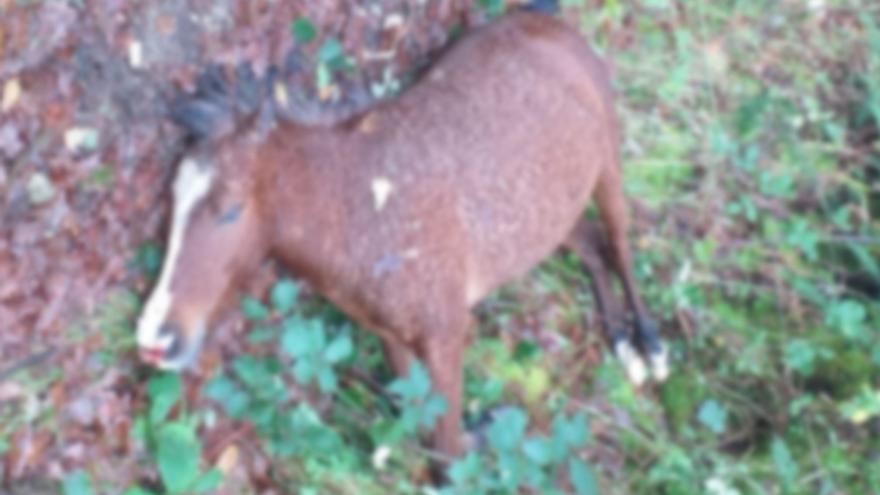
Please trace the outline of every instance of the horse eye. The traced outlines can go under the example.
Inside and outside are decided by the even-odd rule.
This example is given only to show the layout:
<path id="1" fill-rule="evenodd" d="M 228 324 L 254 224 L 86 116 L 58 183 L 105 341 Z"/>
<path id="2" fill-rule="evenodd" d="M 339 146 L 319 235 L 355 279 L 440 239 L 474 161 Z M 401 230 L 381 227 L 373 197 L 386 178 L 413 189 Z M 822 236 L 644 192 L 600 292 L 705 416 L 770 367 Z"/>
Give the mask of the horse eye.
<path id="1" fill-rule="evenodd" d="M 243 209 L 242 203 L 238 203 L 228 208 L 218 217 L 217 222 L 219 224 L 225 224 L 233 222 L 238 219 Z"/>

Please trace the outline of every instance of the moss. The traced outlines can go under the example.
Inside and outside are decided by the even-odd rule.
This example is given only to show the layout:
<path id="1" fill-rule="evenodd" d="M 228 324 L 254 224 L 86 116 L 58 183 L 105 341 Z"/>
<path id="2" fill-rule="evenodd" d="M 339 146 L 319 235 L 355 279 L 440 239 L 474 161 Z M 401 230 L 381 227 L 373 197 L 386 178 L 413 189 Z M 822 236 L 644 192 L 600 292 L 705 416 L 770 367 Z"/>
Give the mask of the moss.
<path id="1" fill-rule="evenodd" d="M 669 377 L 660 390 L 660 398 L 671 426 L 677 432 L 688 423 L 697 407 L 706 399 L 707 393 L 705 385 L 701 383 L 696 374 L 686 372 L 682 370 Z"/>
<path id="2" fill-rule="evenodd" d="M 869 383 L 876 372 L 876 365 L 865 348 L 849 348 L 837 352 L 834 359 L 823 360 L 819 362 L 817 369 L 807 384 L 808 388 L 821 391 L 827 393 L 836 399 L 846 399 L 858 393 L 862 386 Z"/>

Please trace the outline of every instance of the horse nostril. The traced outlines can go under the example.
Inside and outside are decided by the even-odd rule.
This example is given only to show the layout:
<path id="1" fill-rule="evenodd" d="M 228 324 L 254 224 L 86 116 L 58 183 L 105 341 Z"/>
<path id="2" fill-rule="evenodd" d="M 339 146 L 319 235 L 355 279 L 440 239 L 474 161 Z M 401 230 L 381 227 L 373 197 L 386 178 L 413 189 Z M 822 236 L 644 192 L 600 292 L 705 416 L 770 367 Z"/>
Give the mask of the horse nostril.
<path id="1" fill-rule="evenodd" d="M 165 350 L 163 358 L 166 359 L 172 359 L 182 352 L 184 345 L 182 334 L 178 326 L 172 323 L 164 323 L 159 331 L 159 335 L 164 338 L 170 338 L 170 343 Z"/>
<path id="2" fill-rule="evenodd" d="M 165 352 L 164 357 L 167 360 L 173 360 L 183 351 L 184 347 L 183 342 L 183 338 L 179 335 L 175 335 L 170 345 Z"/>
<path id="3" fill-rule="evenodd" d="M 166 322 L 160 328 L 158 332 L 160 337 L 171 337 L 175 339 L 180 335 L 180 330 L 178 326 L 174 323 Z"/>

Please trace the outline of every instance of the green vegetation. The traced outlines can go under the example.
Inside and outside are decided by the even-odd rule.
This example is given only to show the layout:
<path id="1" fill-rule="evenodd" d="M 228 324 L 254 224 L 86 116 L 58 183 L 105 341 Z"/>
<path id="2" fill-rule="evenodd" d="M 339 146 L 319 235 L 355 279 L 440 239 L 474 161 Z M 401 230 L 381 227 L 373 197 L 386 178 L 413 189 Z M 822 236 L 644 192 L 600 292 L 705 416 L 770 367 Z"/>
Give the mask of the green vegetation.
<path id="1" fill-rule="evenodd" d="M 424 367 L 414 366 L 409 377 L 394 379 L 384 363 L 379 342 L 322 302 L 301 297 L 295 283 L 281 279 L 265 298 L 244 297 L 240 309 L 251 323 L 250 347 L 217 371 L 200 391 L 216 404 L 190 411 L 182 401 L 180 378 L 158 372 L 147 383 L 148 404 L 130 433 L 146 446 L 162 486 L 130 487 L 128 494 L 208 492 L 223 481 L 219 469 L 205 464 L 199 439 L 208 419 L 219 414 L 252 425 L 273 462 L 272 481 L 295 494 L 484 494 L 533 493 L 713 495 L 782 494 L 880 494 L 880 323 L 880 145 L 880 6 L 867 0 L 788 1 L 754 0 L 695 1 L 651 0 L 590 2 L 567 0 L 567 8 L 579 11 L 583 33 L 613 62 L 624 132 L 623 152 L 628 194 L 633 200 L 636 269 L 645 297 L 672 349 L 673 373 L 665 384 L 634 390 L 594 332 L 579 338 L 569 334 L 593 308 L 583 273 L 564 255 L 548 261 L 526 279 L 496 292 L 478 311 L 479 329 L 466 358 L 465 417 L 485 446 L 452 463 L 449 487 L 423 487 L 429 456 L 418 439 L 447 405 L 432 392 Z M 353 67 L 338 39 L 322 37 L 306 18 L 293 21 L 290 35 L 316 49 L 316 87 L 329 88 L 336 73 Z M 50 406 L 25 408 L 0 405 L 0 455 L 19 425 L 45 425 L 54 413 Z M 120 293 L 101 312 L 109 358 L 132 343 L 116 333 L 121 315 L 132 316 L 131 294 Z M 63 494 L 95 494 L 89 474 L 75 470 L 62 483 Z M 137 254 L 139 266 L 155 274 L 160 255 L 147 245 Z M 35 402 L 59 373 L 22 383 Z M 494 16 L 504 2 L 480 0 L 479 4 Z M 114 181 L 96 172 L 95 188 Z"/>
<path id="2" fill-rule="evenodd" d="M 607 2 L 601 10 L 584 9 L 583 24 L 615 62 L 622 116 L 626 126 L 624 149 L 628 190 L 650 213 L 650 223 L 639 229 L 637 269 L 651 305 L 673 333 L 678 372 L 658 390 L 662 409 L 649 413 L 655 425 L 645 439 L 654 449 L 620 442 L 629 466 L 646 468 L 604 473 L 609 493 L 880 493 L 880 476 L 874 464 L 880 441 L 876 432 L 880 345 L 877 298 L 880 196 L 876 187 L 880 163 L 877 141 L 880 52 L 876 7 L 866 2 L 654 2 Z"/>
<path id="3" fill-rule="evenodd" d="M 169 419 L 169 413 L 180 400 L 182 387 L 180 375 L 168 373 L 156 373 L 150 379 L 147 385 L 149 409 L 137 417 L 133 425 L 132 436 L 148 446 L 154 458 L 166 494 L 209 493 L 218 486 L 222 478 L 222 473 L 215 468 L 204 470 L 200 468 L 202 449 L 197 433 L 199 422 L 198 416 L 188 414 L 183 404 L 173 419 Z M 134 485 L 126 491 L 124 495 L 147 495 L 155 492 Z"/>
<path id="4" fill-rule="evenodd" d="M 447 406 L 444 398 L 432 392 L 430 378 L 424 366 L 415 362 L 408 376 L 391 380 L 386 388 L 375 390 L 375 384 L 353 370 L 375 367 L 377 346 L 374 338 L 359 331 L 362 342 L 356 346 L 348 323 L 334 324 L 332 310 L 322 304 L 295 304 L 299 291 L 293 282 L 283 278 L 271 288 L 268 305 L 251 296 L 242 299 L 242 312 L 256 327 L 249 339 L 264 346 L 264 353 L 246 353 L 236 357 L 227 372 L 221 370 L 203 386 L 203 395 L 212 398 L 226 416 L 252 424 L 274 462 L 276 482 L 295 493 L 387 493 L 388 483 L 375 479 L 376 471 L 394 473 L 394 493 L 419 493 L 419 487 L 409 479 L 427 468 L 427 456 L 420 445 L 419 434 L 431 428 Z M 566 493 L 557 480 L 568 478 L 579 494 L 598 493 L 594 472 L 576 453 L 590 439 L 586 413 L 567 414 L 562 402 L 546 409 L 549 433 L 528 433 L 529 411 L 509 405 L 498 410 L 485 429 L 487 447 L 454 462 L 450 469 L 451 485 L 431 492 L 439 495 L 512 493 L 526 486 L 545 494 Z M 201 448 L 197 436 L 200 415 L 187 413 L 183 406 L 169 419 L 181 395 L 181 382 L 177 375 L 157 373 L 148 382 L 149 407 L 137 420 L 132 434 L 150 447 L 166 493 L 207 493 L 222 480 L 218 469 L 200 469 Z M 320 407 L 310 404 L 309 399 L 335 392 L 336 400 Z M 154 493 L 135 486 L 126 495 Z M 501 395 L 489 393 L 491 403 L 497 403 Z M 468 388 L 480 392 L 473 378 Z M 506 369 L 517 369 L 510 362 Z"/>

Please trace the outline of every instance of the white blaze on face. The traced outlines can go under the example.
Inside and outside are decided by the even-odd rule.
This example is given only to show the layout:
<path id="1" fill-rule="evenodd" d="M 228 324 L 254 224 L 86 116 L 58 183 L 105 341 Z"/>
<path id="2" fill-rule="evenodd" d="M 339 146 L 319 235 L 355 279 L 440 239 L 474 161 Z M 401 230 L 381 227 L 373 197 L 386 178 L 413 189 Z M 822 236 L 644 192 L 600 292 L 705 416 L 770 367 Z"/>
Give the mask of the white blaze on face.
<path id="1" fill-rule="evenodd" d="M 174 203 L 171 233 L 163 266 L 158 282 L 146 304 L 138 323 L 137 340 L 141 347 L 151 349 L 165 349 L 171 344 L 171 336 L 160 337 L 159 332 L 160 328 L 166 321 L 172 300 L 171 285 L 178 258 L 181 252 L 183 240 L 192 211 L 199 201 L 205 197 L 210 190 L 214 177 L 213 167 L 200 167 L 197 162 L 191 159 L 185 159 L 180 165 L 173 186 Z"/>

